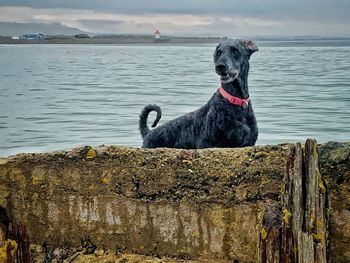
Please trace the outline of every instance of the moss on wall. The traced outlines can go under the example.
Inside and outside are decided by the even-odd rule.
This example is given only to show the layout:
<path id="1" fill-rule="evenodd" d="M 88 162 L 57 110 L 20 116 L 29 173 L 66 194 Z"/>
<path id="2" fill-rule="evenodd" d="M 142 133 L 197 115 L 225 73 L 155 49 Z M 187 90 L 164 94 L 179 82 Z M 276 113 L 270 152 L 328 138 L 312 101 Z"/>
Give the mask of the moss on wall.
<path id="1" fill-rule="evenodd" d="M 0 206 L 4 207 L 13 221 L 22 221 L 27 227 L 32 243 L 40 245 L 45 244 L 49 247 L 80 247 L 82 238 L 89 236 L 97 248 L 120 253 L 134 253 L 146 255 L 168 256 L 186 259 L 212 259 L 245 262 L 257 262 L 256 250 L 260 231 L 259 225 L 265 207 L 279 202 L 282 182 L 291 145 L 287 145 L 249 147 L 242 149 L 214 149 L 192 150 L 160 149 L 140 149 L 114 146 L 97 148 L 85 147 L 64 152 L 36 154 L 21 154 L 0 160 Z M 321 168 L 330 189 L 331 233 L 337 238 L 332 240 L 332 253 L 340 258 L 350 259 L 346 251 L 338 252 L 338 247 L 343 249 L 345 245 L 350 239 L 350 220 L 349 143 L 320 145 Z"/>

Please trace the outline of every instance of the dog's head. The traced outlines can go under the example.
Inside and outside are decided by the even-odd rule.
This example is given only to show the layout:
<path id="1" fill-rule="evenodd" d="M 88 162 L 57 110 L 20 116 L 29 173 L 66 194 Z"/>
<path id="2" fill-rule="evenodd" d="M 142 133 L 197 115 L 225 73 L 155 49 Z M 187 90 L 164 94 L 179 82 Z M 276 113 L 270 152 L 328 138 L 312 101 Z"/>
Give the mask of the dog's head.
<path id="1" fill-rule="evenodd" d="M 231 39 L 226 41 L 219 44 L 216 48 L 214 55 L 214 61 L 215 69 L 216 73 L 220 76 L 220 81 L 223 83 L 228 83 L 234 81 L 244 69 L 249 67 L 248 61 L 250 57 L 254 52 L 258 51 L 257 45 L 253 41 L 249 40 L 233 40 Z"/>

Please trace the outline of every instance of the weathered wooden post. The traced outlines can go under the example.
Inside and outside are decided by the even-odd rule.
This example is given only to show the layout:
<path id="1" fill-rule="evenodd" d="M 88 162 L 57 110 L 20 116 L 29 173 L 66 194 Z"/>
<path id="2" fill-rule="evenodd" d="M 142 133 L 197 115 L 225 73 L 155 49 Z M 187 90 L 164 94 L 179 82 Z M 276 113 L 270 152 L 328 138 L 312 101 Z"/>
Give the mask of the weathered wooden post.
<path id="1" fill-rule="evenodd" d="M 30 263 L 31 261 L 29 245 L 29 239 L 26 228 L 24 224 L 20 223 L 14 226 L 13 225 L 7 215 L 4 209 L 0 206 L 0 263 Z"/>
<path id="2" fill-rule="evenodd" d="M 327 208 L 326 187 L 320 173 L 318 160 L 317 145 L 316 140 L 307 140 L 304 149 L 300 144 L 296 144 L 292 149 L 290 154 L 284 179 L 284 188 L 281 195 L 281 208 L 275 206 L 267 209 L 263 219 L 260 240 L 259 256 L 261 262 L 270 262 L 327 263 Z"/>

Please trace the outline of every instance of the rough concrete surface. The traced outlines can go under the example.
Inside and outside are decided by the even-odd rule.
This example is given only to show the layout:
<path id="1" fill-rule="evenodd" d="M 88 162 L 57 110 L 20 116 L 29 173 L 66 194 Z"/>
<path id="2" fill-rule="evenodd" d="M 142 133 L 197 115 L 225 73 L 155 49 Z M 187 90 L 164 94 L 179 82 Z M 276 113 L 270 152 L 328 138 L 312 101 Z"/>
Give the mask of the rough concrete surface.
<path id="1" fill-rule="evenodd" d="M 140 149 L 114 146 L 97 148 L 85 147 L 64 152 L 37 154 L 22 154 L 0 159 L 0 206 L 5 208 L 10 218 L 15 222 L 23 222 L 27 227 L 31 243 L 45 248 L 42 253 L 63 259 L 78 255 L 74 262 L 85 256 L 84 262 L 103 262 L 102 257 L 107 257 L 106 262 L 146 262 L 147 257 L 153 256 L 150 262 L 166 257 L 162 262 L 180 262 L 187 259 L 197 262 L 257 262 L 257 249 L 260 232 L 261 217 L 266 207 L 279 202 L 282 182 L 291 145 L 249 147 L 242 149 L 214 149 L 192 150 L 160 149 Z M 347 249 L 350 245 L 350 204 L 349 143 L 331 143 L 319 146 L 321 170 L 328 184 L 330 195 L 330 220 L 331 252 L 336 262 L 350 261 L 350 254 Z M 88 256 L 77 252 L 87 239 L 95 248 Z M 132 254 L 143 259 L 128 259 L 126 255 Z M 104 251 L 100 256 L 96 251 Z"/>

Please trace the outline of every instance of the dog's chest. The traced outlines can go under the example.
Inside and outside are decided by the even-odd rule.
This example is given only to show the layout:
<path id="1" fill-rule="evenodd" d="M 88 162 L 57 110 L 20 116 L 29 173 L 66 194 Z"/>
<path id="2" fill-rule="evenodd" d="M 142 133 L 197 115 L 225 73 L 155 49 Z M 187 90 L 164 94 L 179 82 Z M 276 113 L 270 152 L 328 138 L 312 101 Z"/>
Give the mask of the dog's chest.
<path id="1" fill-rule="evenodd" d="M 222 109 L 220 114 L 217 115 L 217 122 L 216 128 L 218 129 L 217 134 L 218 134 L 217 139 L 224 147 L 236 147 L 243 146 L 249 144 L 255 143 L 257 134 L 257 127 L 256 122 L 253 111 L 250 109 L 234 109 Z"/>

